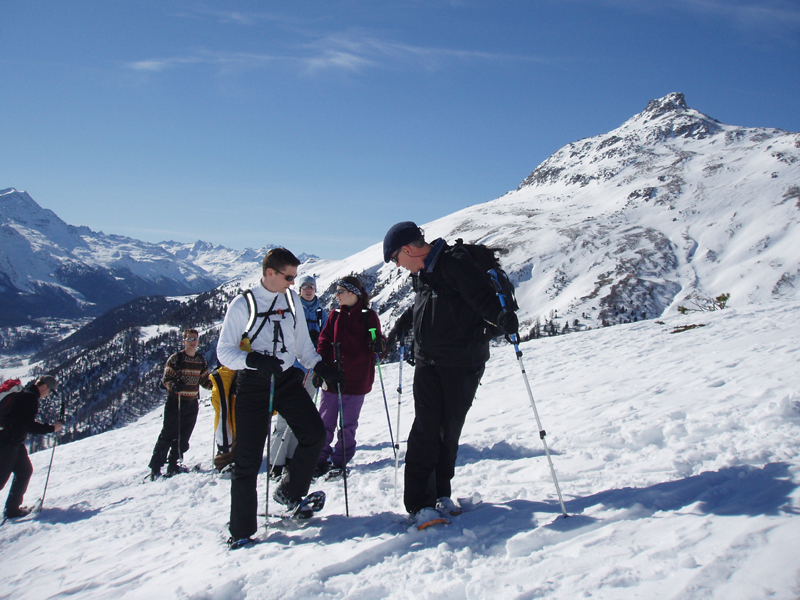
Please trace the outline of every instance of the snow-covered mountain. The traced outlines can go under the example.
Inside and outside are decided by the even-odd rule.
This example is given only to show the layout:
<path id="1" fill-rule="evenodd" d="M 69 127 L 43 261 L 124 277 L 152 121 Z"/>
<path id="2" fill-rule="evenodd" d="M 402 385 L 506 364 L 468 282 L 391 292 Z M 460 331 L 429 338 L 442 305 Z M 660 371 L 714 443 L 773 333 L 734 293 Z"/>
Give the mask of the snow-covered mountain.
<path id="1" fill-rule="evenodd" d="M 256 250 L 249 248 L 240 251 L 202 241 L 191 243 L 182 243 L 171 241 L 166 241 L 157 244 L 177 258 L 189 262 L 202 269 L 210 276 L 221 283 L 234 279 L 250 276 L 255 272 L 259 274 L 261 262 L 268 250 L 277 246 L 269 244 Z M 301 261 L 319 257 L 301 252 L 297 257 Z"/>
<path id="2" fill-rule="evenodd" d="M 655 101 L 612 132 L 571 143 L 540 164 L 515 190 L 494 201 L 472 206 L 422 226 L 429 240 L 439 237 L 484 243 L 509 250 L 501 262 L 517 286 L 517 297 L 525 326 L 554 313 L 568 321 L 593 326 L 653 318 L 697 295 L 711 297 L 730 292 L 732 306 L 800 295 L 800 134 L 775 129 L 738 127 L 723 124 L 687 106 L 683 94 L 674 93 Z M 411 301 L 405 272 L 383 263 L 380 243 L 342 261 L 314 261 L 307 266 L 321 276 L 322 287 L 349 271 L 363 274 L 374 287 L 375 304 L 387 325 Z"/>
<path id="3" fill-rule="evenodd" d="M 160 295 L 182 295 L 209 290 L 229 279 L 256 270 L 269 246 L 256 250 L 237 251 L 200 241 L 193 244 L 170 242 L 153 244 L 126 237 L 95 232 L 87 227 L 75 227 L 64 222 L 52 211 L 41 207 L 25 192 L 10 188 L 0 191 L 0 325 L 16 325 L 37 317 L 66 318 L 97 315 L 139 296 Z"/>
<path id="4" fill-rule="evenodd" d="M 36 520 L 8 523 L 0 529 L 0 597 L 10 600 L 38 600 L 43 598 L 232 600 L 535 599 L 639 599 L 708 600 L 797 599 L 800 589 L 797 548 L 800 531 L 800 301 L 771 302 L 688 317 L 680 315 L 523 343 L 524 359 L 569 517 L 563 518 L 513 347 L 495 347 L 463 431 L 453 484 L 453 497 L 484 501 L 446 525 L 418 532 L 403 524 L 403 461 L 412 420 L 411 369 L 404 368 L 400 422 L 397 418 L 398 363 L 383 366 L 394 434 L 400 445 L 400 472 L 395 493 L 395 465 L 379 383 L 365 399 L 348 486 L 349 518 L 341 481 L 316 483 L 329 497 L 321 516 L 299 532 L 265 527 L 259 516 L 259 545 L 231 552 L 224 545 L 230 505 L 230 481 L 209 473 L 214 411 L 203 403 L 185 463 L 201 463 L 204 471 L 141 484 L 162 421 L 160 407 L 129 426 L 31 455 L 35 471 L 24 502 L 31 504 L 42 495 L 51 457 L 53 461 L 43 510 Z M 263 468 L 258 484 L 260 514 L 264 512 L 266 482 Z"/>

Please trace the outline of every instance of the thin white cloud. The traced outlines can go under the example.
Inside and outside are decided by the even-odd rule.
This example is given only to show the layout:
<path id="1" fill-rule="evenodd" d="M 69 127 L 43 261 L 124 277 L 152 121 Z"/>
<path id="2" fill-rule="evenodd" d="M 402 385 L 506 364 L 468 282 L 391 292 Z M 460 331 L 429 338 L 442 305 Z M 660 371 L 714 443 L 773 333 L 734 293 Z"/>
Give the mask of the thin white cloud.
<path id="1" fill-rule="evenodd" d="M 163 58 L 153 58 L 126 63 L 127 68 L 137 71 L 155 73 L 192 65 L 206 65 L 220 68 L 236 66 L 243 68 L 263 68 L 277 63 L 296 64 L 298 68 L 311 73 L 323 71 L 343 71 L 355 73 L 375 68 L 393 69 L 397 68 L 434 70 L 445 67 L 454 61 L 464 62 L 475 61 L 527 61 L 548 62 L 543 58 L 530 56 L 472 50 L 416 46 L 370 36 L 349 33 L 328 36 L 291 48 L 284 49 L 283 53 L 268 54 L 202 51 L 188 56 Z"/>
<path id="2" fill-rule="evenodd" d="M 487 61 L 529 61 L 546 62 L 546 58 L 471 50 L 417 46 L 371 36 L 349 33 L 327 36 L 304 46 L 312 55 L 304 59 L 309 69 L 331 68 L 344 67 L 350 70 L 358 70 L 371 67 L 396 68 L 421 68 L 429 70 L 443 68 L 453 61 L 467 62 L 476 60 Z"/>
<path id="3" fill-rule="evenodd" d="M 253 68 L 263 67 L 270 63 L 287 60 L 286 57 L 264 54 L 216 52 L 202 51 L 190 56 L 155 59 L 149 59 L 126 63 L 126 67 L 135 71 L 155 73 L 191 65 L 203 65 L 216 67 L 222 69 L 230 67 Z"/>

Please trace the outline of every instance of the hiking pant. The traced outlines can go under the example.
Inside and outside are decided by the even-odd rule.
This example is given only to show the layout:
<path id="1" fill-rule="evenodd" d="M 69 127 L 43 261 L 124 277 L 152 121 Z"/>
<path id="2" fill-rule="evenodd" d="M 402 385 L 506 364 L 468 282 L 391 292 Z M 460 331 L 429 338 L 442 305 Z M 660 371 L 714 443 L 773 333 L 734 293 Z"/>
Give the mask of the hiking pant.
<path id="1" fill-rule="evenodd" d="M 434 507 L 437 499 L 451 496 L 451 481 L 454 475 L 460 434 L 485 368 L 475 369 L 426 365 L 418 362 L 415 367 L 413 386 L 415 417 L 408 439 L 404 475 L 404 503 L 407 511 L 413 513 L 425 507 Z"/>
<path id="2" fill-rule="evenodd" d="M 342 467 L 342 447 L 344 443 L 345 459 L 346 464 L 350 461 L 355 453 L 356 447 L 355 433 L 357 428 L 361 410 L 363 406 L 365 395 L 356 395 L 342 394 L 343 431 L 338 431 L 339 414 L 338 393 L 333 393 L 329 391 L 322 391 L 319 410 L 326 432 L 326 443 L 322 450 L 319 460 L 320 463 L 331 461 L 335 467 Z M 336 446 L 332 449 L 331 445 L 334 435 L 338 430 Z"/>
<path id="3" fill-rule="evenodd" d="M 278 415 L 276 419 L 275 427 L 272 434 L 272 438 L 270 450 L 270 459 L 271 465 L 282 466 L 288 461 L 292 459 L 297 445 L 297 439 L 282 416 Z M 304 376 L 303 384 L 310 397 L 314 400 L 316 393 L 316 388 L 313 387 L 311 375 L 312 371 L 308 371 Z"/>
<path id="4" fill-rule="evenodd" d="M 197 419 L 199 407 L 198 400 L 182 398 L 180 402 L 180 415 L 179 411 L 179 401 L 176 395 L 170 393 L 165 404 L 162 429 L 155 445 L 149 465 L 151 469 L 159 470 L 168 461 L 170 466 L 176 467 L 179 460 L 188 450 L 190 446 L 189 441 Z M 180 439 L 180 448 L 177 446 Z"/>
<path id="5" fill-rule="evenodd" d="M 0 445 L 0 490 L 4 488 L 10 476 L 14 475 L 5 506 L 6 510 L 13 512 L 20 507 L 33 472 L 33 468 L 24 443 Z"/>
<path id="6" fill-rule="evenodd" d="M 270 378 L 261 376 L 256 370 L 240 370 L 238 374 L 236 413 L 236 443 L 234 451 L 234 467 L 231 485 L 231 505 L 229 530 L 234 539 L 249 537 L 257 531 L 257 514 L 258 504 L 257 477 L 263 458 L 265 444 L 270 425 Z M 290 498 L 299 499 L 307 494 L 320 452 L 325 440 L 325 430 L 318 412 L 303 385 L 303 372 L 295 367 L 290 367 L 275 379 L 273 407 L 285 420 L 297 438 L 297 448 L 280 485 Z"/>

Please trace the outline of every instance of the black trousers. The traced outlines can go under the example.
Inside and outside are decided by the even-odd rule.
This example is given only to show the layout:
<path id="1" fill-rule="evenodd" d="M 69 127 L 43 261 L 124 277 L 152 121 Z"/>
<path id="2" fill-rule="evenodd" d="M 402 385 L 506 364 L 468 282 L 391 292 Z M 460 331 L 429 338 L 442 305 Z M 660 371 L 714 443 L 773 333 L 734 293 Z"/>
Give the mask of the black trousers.
<path id="1" fill-rule="evenodd" d="M 0 445 L 0 490 L 4 488 L 12 472 L 14 476 L 6 502 L 6 510 L 14 511 L 20 507 L 33 472 L 33 468 L 24 443 L 6 445 Z"/>
<path id="2" fill-rule="evenodd" d="M 437 499 L 451 496 L 451 481 L 454 475 L 460 435 L 468 412 L 471 406 L 485 367 L 474 369 L 428 365 L 417 363 L 414 374 L 413 390 L 415 409 L 415 418 L 408 438 L 404 478 L 405 483 L 404 502 L 407 511 L 412 513 L 426 507 L 434 507 Z"/>
<path id="3" fill-rule="evenodd" d="M 257 530 L 257 508 L 258 504 L 257 477 L 262 462 L 266 440 L 271 420 L 269 408 L 270 394 L 270 379 L 262 376 L 253 370 L 241 370 L 238 374 L 235 417 L 236 423 L 236 444 L 234 450 L 234 468 L 231 489 L 230 533 L 236 539 L 252 536 Z M 325 430 L 320 416 L 312 400 L 303 386 L 303 371 L 292 366 L 276 379 L 273 402 L 273 410 L 278 412 L 286 421 L 297 439 L 298 445 L 281 484 L 290 498 L 301 498 L 307 494 L 320 453 L 325 443 Z"/>
<path id="4" fill-rule="evenodd" d="M 189 441 L 197 420 L 199 408 L 198 400 L 181 399 L 180 404 L 177 396 L 170 394 L 167 399 L 164 409 L 162 429 L 155 445 L 149 465 L 150 469 L 159 469 L 168 461 L 171 466 L 177 465 L 180 457 L 187 452 L 190 446 Z M 180 439 L 180 448 L 177 446 Z"/>

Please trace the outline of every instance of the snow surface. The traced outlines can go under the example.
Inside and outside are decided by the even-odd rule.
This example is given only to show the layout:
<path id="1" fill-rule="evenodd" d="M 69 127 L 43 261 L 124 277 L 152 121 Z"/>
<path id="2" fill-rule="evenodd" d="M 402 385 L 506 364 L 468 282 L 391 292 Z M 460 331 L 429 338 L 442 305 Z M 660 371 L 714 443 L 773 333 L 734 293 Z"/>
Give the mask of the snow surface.
<path id="1" fill-rule="evenodd" d="M 35 470 L 27 500 L 30 504 L 41 494 L 49 460 L 55 457 L 44 509 L 36 520 L 8 523 L 0 529 L 0 598 L 181 598 L 197 600 L 336 598 L 377 599 L 590 598 L 796 598 L 800 595 L 799 520 L 800 451 L 800 302 L 791 300 L 636 323 L 525 343 L 523 356 L 570 518 L 563 519 L 513 347 L 496 347 L 463 433 L 454 483 L 454 497 L 483 501 L 448 525 L 419 532 L 403 524 L 402 489 L 394 490 L 394 463 L 381 390 L 377 384 L 364 405 L 349 487 L 350 518 L 345 516 L 342 482 L 320 482 L 311 488 L 326 490 L 329 502 L 319 519 L 301 530 L 259 529 L 260 545 L 231 552 L 224 546 L 229 507 L 229 480 L 204 472 L 141 484 L 160 426 L 160 409 L 130 426 L 33 455 Z M 382 366 L 393 426 L 404 442 L 412 420 L 411 369 L 405 365 L 401 423 L 396 423 L 398 363 Z M 185 461 L 208 469 L 212 450 L 212 408 L 204 405 Z"/>

